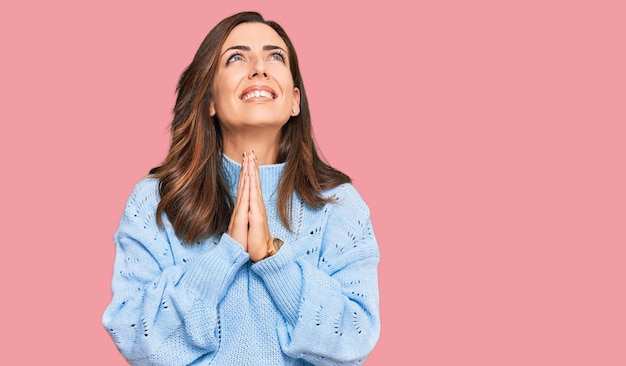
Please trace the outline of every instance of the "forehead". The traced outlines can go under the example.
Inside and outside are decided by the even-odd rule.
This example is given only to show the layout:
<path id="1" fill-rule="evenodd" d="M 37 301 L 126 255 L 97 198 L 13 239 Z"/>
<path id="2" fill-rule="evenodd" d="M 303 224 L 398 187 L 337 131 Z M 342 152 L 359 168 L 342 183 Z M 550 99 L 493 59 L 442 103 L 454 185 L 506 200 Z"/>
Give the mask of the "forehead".
<path id="1" fill-rule="evenodd" d="M 278 46 L 287 51 L 287 46 L 283 40 L 274 29 L 264 23 L 252 22 L 248 22 L 236 26 L 227 37 L 223 46 L 222 47 L 222 51 L 230 47 L 239 45 L 248 46 L 252 48 L 256 46 L 260 48 L 265 45 L 271 45 Z"/>

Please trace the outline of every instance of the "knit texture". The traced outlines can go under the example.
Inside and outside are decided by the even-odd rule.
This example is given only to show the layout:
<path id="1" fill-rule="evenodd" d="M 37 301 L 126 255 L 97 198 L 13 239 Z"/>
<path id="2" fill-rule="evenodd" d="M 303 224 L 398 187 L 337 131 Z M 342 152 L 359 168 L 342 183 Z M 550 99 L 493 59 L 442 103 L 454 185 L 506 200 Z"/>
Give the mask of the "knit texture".
<path id="1" fill-rule="evenodd" d="M 114 237 L 116 252 L 112 282 L 112 299 L 104 311 L 102 322 L 123 356 L 133 365 L 317 365 L 362 365 L 375 345 L 380 333 L 378 276 L 379 250 L 372 226 L 368 207 L 352 185 L 346 183 L 324 193 L 337 199 L 317 210 L 309 207 L 294 194 L 290 232 L 280 221 L 277 209 L 277 188 L 286 164 L 260 166 L 260 176 L 271 234 L 282 239 L 285 243 L 276 255 L 253 264 L 241 245 L 225 233 L 192 245 L 182 245 L 164 214 L 164 228 L 157 227 L 155 213 L 159 201 L 158 180 L 144 177 L 135 187 L 126 204 L 123 216 Z M 241 165 L 224 156 L 224 166 L 234 198 Z"/>

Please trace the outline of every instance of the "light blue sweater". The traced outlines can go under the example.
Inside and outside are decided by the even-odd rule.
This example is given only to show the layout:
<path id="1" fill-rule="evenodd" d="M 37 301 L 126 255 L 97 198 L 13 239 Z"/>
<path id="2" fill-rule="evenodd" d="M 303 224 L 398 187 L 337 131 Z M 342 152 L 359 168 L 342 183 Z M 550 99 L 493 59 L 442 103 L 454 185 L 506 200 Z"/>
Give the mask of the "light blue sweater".
<path id="1" fill-rule="evenodd" d="M 271 234 L 282 239 L 285 243 L 276 255 L 253 264 L 241 245 L 226 234 L 210 238 L 194 246 L 183 246 L 175 234 L 170 222 L 164 217 L 164 229 L 157 228 L 155 213 L 159 200 L 158 180 L 146 177 L 137 184 L 127 202 L 123 216 L 114 237 L 116 252 L 112 282 L 112 300 L 105 310 L 101 320 L 122 354 L 132 365 L 309 365 L 361 365 L 377 343 L 380 332 L 378 277 L 379 250 L 370 219 L 369 209 L 353 186 L 345 184 L 325 192 L 338 200 L 319 209 L 310 209 L 298 196 L 294 196 L 292 212 L 292 233 L 283 226 L 278 216 L 276 190 L 284 169 L 284 164 L 260 166 L 260 176 Z M 224 156 L 224 165 L 234 198 L 239 175 L 240 165 Z"/>

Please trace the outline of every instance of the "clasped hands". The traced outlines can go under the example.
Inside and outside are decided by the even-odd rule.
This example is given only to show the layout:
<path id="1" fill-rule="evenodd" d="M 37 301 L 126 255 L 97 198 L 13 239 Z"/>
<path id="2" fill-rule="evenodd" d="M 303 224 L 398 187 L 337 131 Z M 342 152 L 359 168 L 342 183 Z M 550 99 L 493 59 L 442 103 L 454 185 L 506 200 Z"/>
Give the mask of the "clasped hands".
<path id="1" fill-rule="evenodd" d="M 236 201 L 230 221 L 227 233 L 236 241 L 242 245 L 244 250 L 248 253 L 252 261 L 256 262 L 265 258 L 268 253 L 268 249 L 267 244 L 271 236 L 267 220 L 266 209 L 263 199 L 259 173 L 259 169 L 256 157 L 253 151 L 249 153 L 243 153 L 243 157 L 237 190 Z"/>

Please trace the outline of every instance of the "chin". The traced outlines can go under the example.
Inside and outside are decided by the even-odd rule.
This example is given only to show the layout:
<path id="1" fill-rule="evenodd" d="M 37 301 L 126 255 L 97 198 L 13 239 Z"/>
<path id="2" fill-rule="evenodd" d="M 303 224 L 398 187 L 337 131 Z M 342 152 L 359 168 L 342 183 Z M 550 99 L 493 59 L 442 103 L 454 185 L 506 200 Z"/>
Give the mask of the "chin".
<path id="1" fill-rule="evenodd" d="M 257 115 L 252 117 L 248 119 L 246 124 L 258 126 L 282 126 L 287 122 L 289 118 L 287 118 L 276 116 L 261 116 Z"/>

